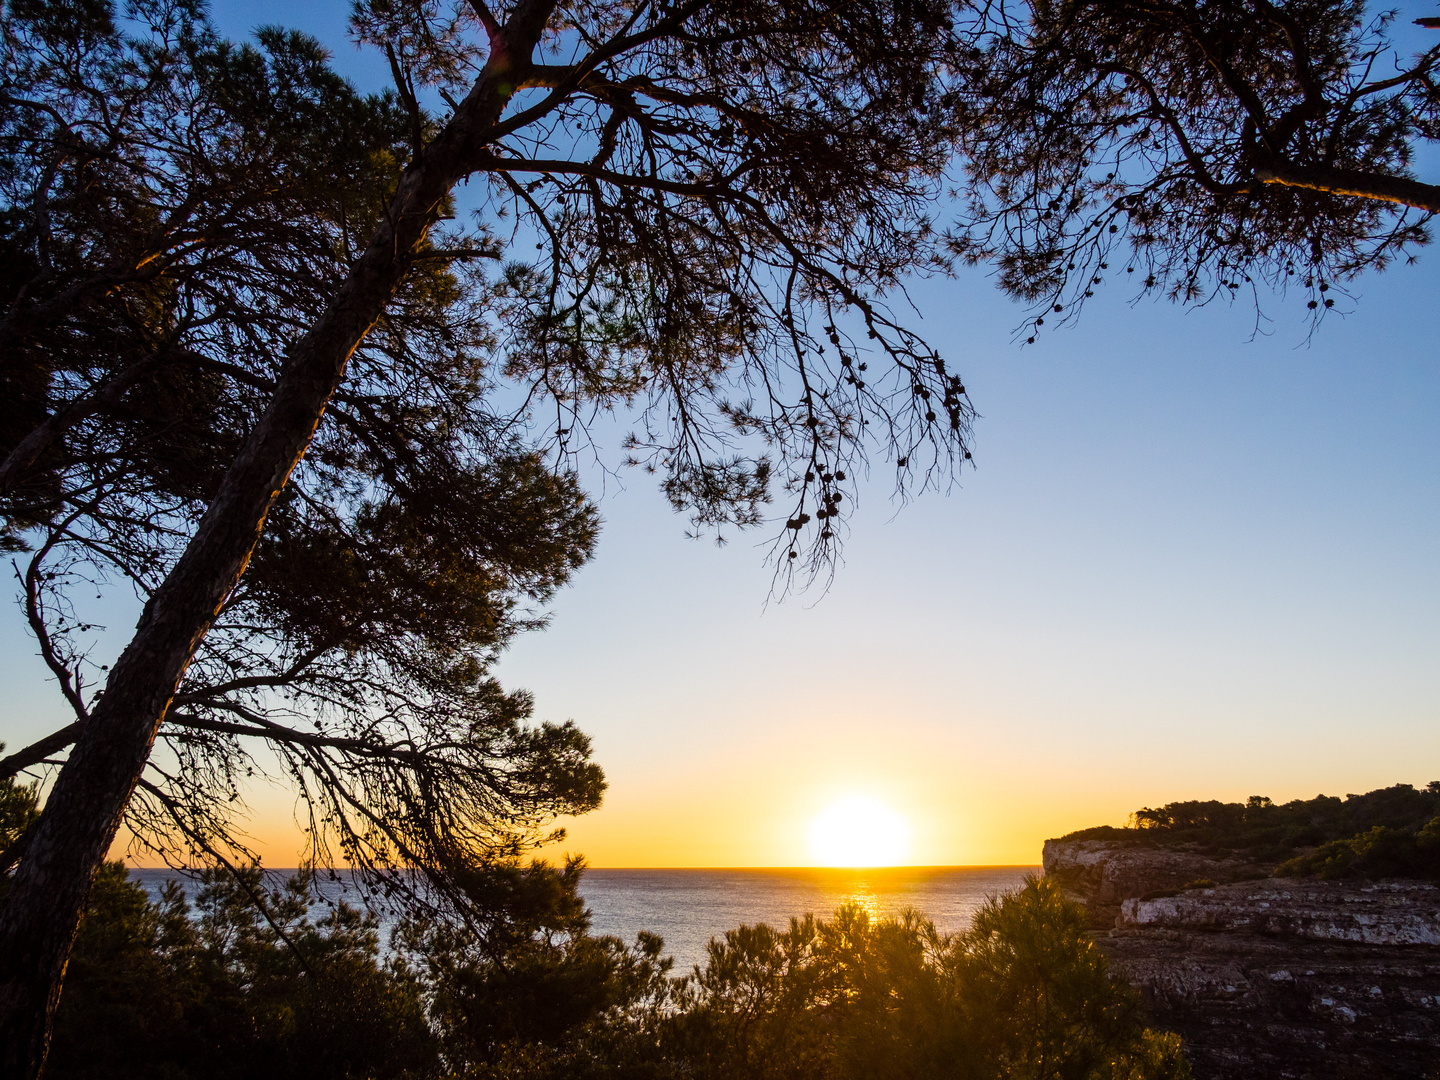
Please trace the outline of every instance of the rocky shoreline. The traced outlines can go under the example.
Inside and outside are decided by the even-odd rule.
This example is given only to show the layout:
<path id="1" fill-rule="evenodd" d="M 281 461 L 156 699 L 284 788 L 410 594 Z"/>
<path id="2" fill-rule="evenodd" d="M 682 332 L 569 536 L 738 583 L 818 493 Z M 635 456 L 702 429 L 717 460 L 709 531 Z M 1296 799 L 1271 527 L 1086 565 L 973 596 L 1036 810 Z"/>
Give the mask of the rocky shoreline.
<path id="1" fill-rule="evenodd" d="M 1428 882 L 1401 880 L 1343 882 L 1269 878 L 1273 866 L 1229 854 L 1137 843 L 1126 840 L 1047 840 L 1044 851 L 1045 873 L 1090 911 L 1097 941 L 1117 971 L 1140 989 L 1153 1022 L 1183 1036 L 1198 1080 L 1343 1080 L 1361 1077 L 1423 1080 L 1440 1074 L 1440 889 Z"/>

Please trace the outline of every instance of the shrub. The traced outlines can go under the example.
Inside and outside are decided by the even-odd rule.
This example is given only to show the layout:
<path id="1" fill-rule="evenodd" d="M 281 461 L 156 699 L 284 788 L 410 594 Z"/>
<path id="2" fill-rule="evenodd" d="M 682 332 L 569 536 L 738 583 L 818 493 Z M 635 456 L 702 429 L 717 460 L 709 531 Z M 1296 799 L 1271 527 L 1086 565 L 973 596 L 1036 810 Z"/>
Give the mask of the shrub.
<path id="1" fill-rule="evenodd" d="M 675 1074 L 717 1080 L 910 1080 L 933 1077 L 1022 1080 L 1175 1080 L 1191 1076 L 1176 1037 L 1145 1029 L 1134 992 L 1110 976 L 1104 958 L 1087 934 L 1084 913 L 1045 881 L 1031 879 L 1021 891 L 987 902 L 968 933 L 945 936 L 914 912 L 897 919 L 873 920 L 859 907 L 846 906 L 831 921 L 793 920 L 785 932 L 762 926 L 740 928 L 711 943 L 708 962 L 677 988 L 676 1011 L 662 1026 L 659 1042 Z"/>
<path id="2" fill-rule="evenodd" d="M 1440 815 L 1415 832 L 1384 826 L 1376 826 L 1348 838 L 1325 843 L 1312 852 L 1298 856 L 1283 863 L 1273 872 L 1276 877 L 1317 877 L 1323 879 L 1400 877 L 1417 878 L 1440 878 Z"/>
<path id="3" fill-rule="evenodd" d="M 419 984 L 402 966 L 380 962 L 375 919 L 343 904 L 312 920 L 310 883 L 302 875 L 267 893 L 258 868 L 242 871 L 240 882 L 216 872 L 203 876 L 193 911 L 174 883 L 155 904 L 118 862 L 105 864 L 96 879 L 77 938 L 57 1015 L 46 1080 L 121 1080 L 151 1078 L 223 1080 L 265 1076 L 268 1080 L 420 1076 L 436 1074 L 435 1045 L 422 1010 Z M 252 895 L 265 897 L 268 921 L 257 909 Z"/>
<path id="4" fill-rule="evenodd" d="M 479 869 L 467 886 L 498 913 L 492 924 L 465 927 L 413 918 L 398 928 L 395 955 L 382 963 L 373 919 L 343 906 L 318 921 L 310 919 L 308 882 L 301 877 L 264 896 L 271 923 L 257 913 L 251 894 L 264 891 L 257 869 L 238 882 L 210 874 L 191 909 L 177 887 L 152 904 L 118 863 L 107 866 L 90 901 L 60 1011 L 49 1076 L 67 1078 L 387 1077 L 512 1080 L 1190 1080 L 1178 1037 L 1146 1029 L 1135 993 L 1113 977 L 1086 930 L 1084 913 L 1043 879 L 985 904 L 968 932 L 946 936 L 915 912 L 879 921 L 851 904 L 830 919 L 794 918 L 786 929 L 744 925 L 711 942 L 705 963 L 686 976 L 671 979 L 659 938 L 643 933 L 634 946 L 588 933 L 589 917 L 577 892 L 582 863 L 561 867 L 509 864 Z"/>

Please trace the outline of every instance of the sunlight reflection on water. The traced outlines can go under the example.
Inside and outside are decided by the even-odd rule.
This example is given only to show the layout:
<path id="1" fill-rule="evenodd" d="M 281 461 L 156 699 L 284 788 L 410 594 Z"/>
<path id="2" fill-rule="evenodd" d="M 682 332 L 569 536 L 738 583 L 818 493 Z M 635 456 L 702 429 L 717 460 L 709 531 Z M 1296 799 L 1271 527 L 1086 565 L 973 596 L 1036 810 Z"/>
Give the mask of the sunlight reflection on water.
<path id="1" fill-rule="evenodd" d="M 869 870 L 796 869 L 588 870 L 581 888 L 594 914 L 593 931 L 633 940 L 635 933 L 645 928 L 664 937 L 667 953 L 675 957 L 677 973 L 703 961 L 708 940 L 742 924 L 767 923 L 780 929 L 792 918 L 811 913 L 824 919 L 847 901 L 861 906 L 872 918 L 891 917 L 913 908 L 932 920 L 941 932 L 963 931 L 986 898 L 1020 888 L 1027 874 L 1039 874 L 1040 867 L 910 867 Z"/>
<path id="2" fill-rule="evenodd" d="M 863 910 L 873 919 L 881 918 L 881 908 L 879 900 L 873 892 L 862 883 L 853 891 L 844 897 L 842 903 L 858 907 Z"/>

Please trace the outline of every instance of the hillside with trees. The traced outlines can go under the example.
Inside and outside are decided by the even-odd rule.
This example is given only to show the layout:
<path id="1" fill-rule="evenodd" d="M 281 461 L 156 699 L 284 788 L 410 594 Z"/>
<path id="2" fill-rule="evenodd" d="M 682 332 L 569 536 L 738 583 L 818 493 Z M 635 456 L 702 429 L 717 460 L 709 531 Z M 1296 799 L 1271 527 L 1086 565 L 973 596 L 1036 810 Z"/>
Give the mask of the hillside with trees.
<path id="1" fill-rule="evenodd" d="M 1324 795 L 1277 804 L 1262 796 L 1251 796 L 1246 802 L 1184 801 L 1134 811 L 1128 828 L 1098 826 L 1068 834 L 1059 841 L 1106 840 L 1125 846 L 1183 848 L 1216 857 L 1239 856 L 1254 862 L 1276 864 L 1274 876 L 1332 879 L 1393 877 L 1440 878 L 1440 781 L 1433 781 L 1422 790 L 1406 783 L 1342 798 Z"/>

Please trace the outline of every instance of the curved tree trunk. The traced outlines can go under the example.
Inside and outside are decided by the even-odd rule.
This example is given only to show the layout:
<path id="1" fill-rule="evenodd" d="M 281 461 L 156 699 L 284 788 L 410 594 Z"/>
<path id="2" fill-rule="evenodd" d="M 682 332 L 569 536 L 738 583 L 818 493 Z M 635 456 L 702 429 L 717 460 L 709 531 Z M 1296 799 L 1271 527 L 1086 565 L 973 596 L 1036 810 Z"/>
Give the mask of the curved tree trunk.
<path id="1" fill-rule="evenodd" d="M 403 174 L 388 215 L 320 319 L 291 349 L 273 398 L 232 465 L 184 553 L 144 609 L 131 642 L 119 658 L 45 804 L 0 913 L 0 1079 L 34 1080 L 43 1066 L 62 977 L 91 882 L 115 836 L 165 714 L 188 665 L 217 612 L 242 575 L 273 504 L 306 449 L 352 354 L 397 290 L 449 190 L 474 164 L 545 28 L 554 0 L 531 0 L 521 6 L 493 43 L 489 62 L 444 129 Z"/>

